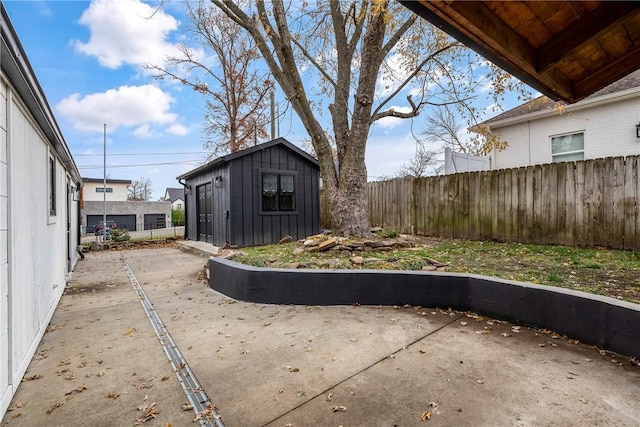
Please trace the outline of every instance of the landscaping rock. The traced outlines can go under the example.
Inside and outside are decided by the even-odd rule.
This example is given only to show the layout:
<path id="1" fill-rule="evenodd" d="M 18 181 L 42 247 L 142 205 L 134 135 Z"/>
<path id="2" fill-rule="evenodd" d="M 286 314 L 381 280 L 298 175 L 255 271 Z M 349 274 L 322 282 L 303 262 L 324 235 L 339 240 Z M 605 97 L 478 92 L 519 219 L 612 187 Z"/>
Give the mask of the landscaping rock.
<path id="1" fill-rule="evenodd" d="M 292 241 L 292 237 L 289 235 L 287 235 L 281 239 L 280 240 L 278 243 L 281 244 L 288 243 Z"/>
<path id="2" fill-rule="evenodd" d="M 337 245 L 338 243 L 338 239 L 337 237 L 333 237 L 321 242 L 318 246 L 319 250 L 321 251 L 325 251 Z"/>
<path id="3" fill-rule="evenodd" d="M 357 265 L 363 265 L 364 263 L 364 258 L 360 256 L 355 256 L 350 258 L 351 263 Z"/>
<path id="4" fill-rule="evenodd" d="M 293 255 L 299 255 L 305 252 L 305 249 L 302 247 L 295 247 L 293 251 Z"/>

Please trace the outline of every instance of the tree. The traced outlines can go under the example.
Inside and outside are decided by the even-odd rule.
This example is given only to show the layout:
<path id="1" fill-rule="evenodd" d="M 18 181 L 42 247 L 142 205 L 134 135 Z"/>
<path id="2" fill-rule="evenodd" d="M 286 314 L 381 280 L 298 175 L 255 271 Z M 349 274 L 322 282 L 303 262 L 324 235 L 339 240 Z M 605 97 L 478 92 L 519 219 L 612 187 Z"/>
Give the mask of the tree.
<path id="1" fill-rule="evenodd" d="M 159 79 L 169 77 L 178 81 L 205 96 L 205 125 L 204 129 L 206 137 L 204 148 L 210 152 L 210 158 L 243 149 L 255 144 L 256 139 L 267 138 L 266 125 L 267 96 L 274 84 L 254 67 L 254 63 L 260 56 L 253 40 L 245 36 L 239 25 L 215 8 L 206 7 L 203 1 L 194 6 L 188 4 L 187 13 L 190 24 L 188 29 L 201 44 L 205 50 L 204 55 L 194 51 L 183 44 L 179 46 L 182 57 L 169 57 L 165 67 L 147 64 L 147 68 L 159 72 L 155 77 Z M 217 62 L 215 68 L 204 61 L 213 56 Z"/>
<path id="2" fill-rule="evenodd" d="M 419 178 L 429 175 L 429 171 L 438 174 L 442 168 L 442 161 L 439 157 L 441 152 L 427 149 L 423 142 L 418 141 L 416 144 L 416 152 L 415 157 L 405 162 L 400 168 L 397 174 L 398 177 L 410 177 Z"/>
<path id="3" fill-rule="evenodd" d="M 460 136 L 464 128 L 455 112 L 448 106 L 442 106 L 433 110 L 432 114 L 428 118 L 425 126 L 421 133 L 426 139 L 425 143 L 437 146 L 441 148 L 449 147 L 454 151 L 479 156 L 489 153 L 494 147 L 500 150 L 506 148 L 506 143 L 492 134 L 486 125 L 476 123 L 473 127 L 474 133 L 465 137 Z"/>
<path id="4" fill-rule="evenodd" d="M 152 184 L 150 179 L 142 177 L 138 180 L 134 180 L 128 189 L 127 200 L 132 201 L 148 201 L 151 196 L 152 192 Z"/>
<path id="5" fill-rule="evenodd" d="M 470 51 L 396 2 L 391 3 L 387 0 L 325 1 L 284 4 L 284 0 L 270 0 L 268 10 L 264 0 L 255 0 L 255 12 L 244 9 L 230 0 L 211 0 L 211 2 L 242 27 L 253 39 L 271 73 L 307 131 L 318 159 L 329 206 L 332 227 L 337 234 L 348 236 L 369 236 L 368 203 L 366 193 L 367 175 L 365 161 L 365 149 L 371 126 L 382 118 L 415 118 L 425 105 L 443 105 L 469 102 L 472 98 L 471 92 L 478 86 L 477 79 L 470 79 L 457 70 L 463 68 L 472 74 L 476 62 L 469 61 Z M 405 98 L 410 111 L 401 111 L 390 106 L 391 100 L 408 88 L 411 82 L 412 93 Z M 326 110 L 330 112 L 331 136 L 326 131 L 320 119 Z M 335 141 L 335 157 L 333 151 L 331 140 Z M 494 85 L 496 90 L 505 85 Z"/>

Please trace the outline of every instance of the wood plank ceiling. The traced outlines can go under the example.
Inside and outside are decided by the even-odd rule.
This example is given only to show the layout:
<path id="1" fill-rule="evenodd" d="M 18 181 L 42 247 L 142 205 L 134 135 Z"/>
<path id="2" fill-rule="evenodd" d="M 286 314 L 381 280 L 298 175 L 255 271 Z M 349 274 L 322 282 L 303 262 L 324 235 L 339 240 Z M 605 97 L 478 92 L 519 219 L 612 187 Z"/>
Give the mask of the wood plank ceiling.
<path id="1" fill-rule="evenodd" d="M 476 1 L 398 0 L 404 5 L 529 85 L 553 99 L 573 103 L 610 84 L 640 68 L 640 2 L 636 1 Z"/>

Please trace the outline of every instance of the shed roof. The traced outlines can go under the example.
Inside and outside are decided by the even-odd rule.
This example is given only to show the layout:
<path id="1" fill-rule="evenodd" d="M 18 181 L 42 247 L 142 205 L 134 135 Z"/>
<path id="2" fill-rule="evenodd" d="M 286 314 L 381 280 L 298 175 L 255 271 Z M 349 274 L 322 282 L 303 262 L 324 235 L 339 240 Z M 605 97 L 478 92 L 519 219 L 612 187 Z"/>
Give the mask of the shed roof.
<path id="1" fill-rule="evenodd" d="M 540 0 L 506 1 L 398 0 L 404 5 L 521 80 L 554 100 L 562 100 L 569 103 L 574 103 L 640 68 L 640 1 L 603 1 L 599 0 L 555 1 Z"/>
<path id="2" fill-rule="evenodd" d="M 234 159 L 242 157 L 264 149 L 272 147 L 277 145 L 281 145 L 294 152 L 301 157 L 318 167 L 318 160 L 303 150 L 299 148 L 284 138 L 276 138 L 276 139 L 241 150 L 215 159 L 188 172 L 177 177 L 178 180 L 190 178 L 214 166 L 221 165 Z"/>

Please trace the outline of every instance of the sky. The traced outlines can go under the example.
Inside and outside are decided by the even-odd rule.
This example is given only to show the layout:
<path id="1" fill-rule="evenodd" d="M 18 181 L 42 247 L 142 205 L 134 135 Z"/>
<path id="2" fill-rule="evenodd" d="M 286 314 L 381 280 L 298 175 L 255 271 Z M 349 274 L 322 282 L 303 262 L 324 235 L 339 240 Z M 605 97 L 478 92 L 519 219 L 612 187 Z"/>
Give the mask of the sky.
<path id="1" fill-rule="evenodd" d="M 190 43 L 186 30 L 185 1 L 168 0 L 158 9 L 158 2 L 146 2 L 138 0 L 49 1 L 39 0 L 3 0 L 9 16 L 82 176 L 88 178 L 103 178 L 104 148 L 106 144 L 106 173 L 109 178 L 134 180 L 151 179 L 153 192 L 151 200 L 157 200 L 164 195 L 165 189 L 181 187 L 176 177 L 201 165 L 206 156 L 203 145 L 204 98 L 199 94 L 173 81 L 154 79 L 151 72 L 144 68 L 145 64 L 163 65 L 166 56 L 178 56 L 178 43 Z M 419 130 L 419 122 L 406 120 L 388 120 L 375 126 L 371 131 L 366 153 L 367 175 L 372 180 L 395 175 L 404 163 L 415 155 L 416 145 L 412 134 Z M 284 114 L 278 126 L 280 136 L 299 146 L 303 146 L 307 134 L 290 108 L 283 108 Z M 513 101 L 505 104 L 505 109 L 517 104 Z M 285 103 L 283 99 L 276 99 L 279 104 Z"/>

